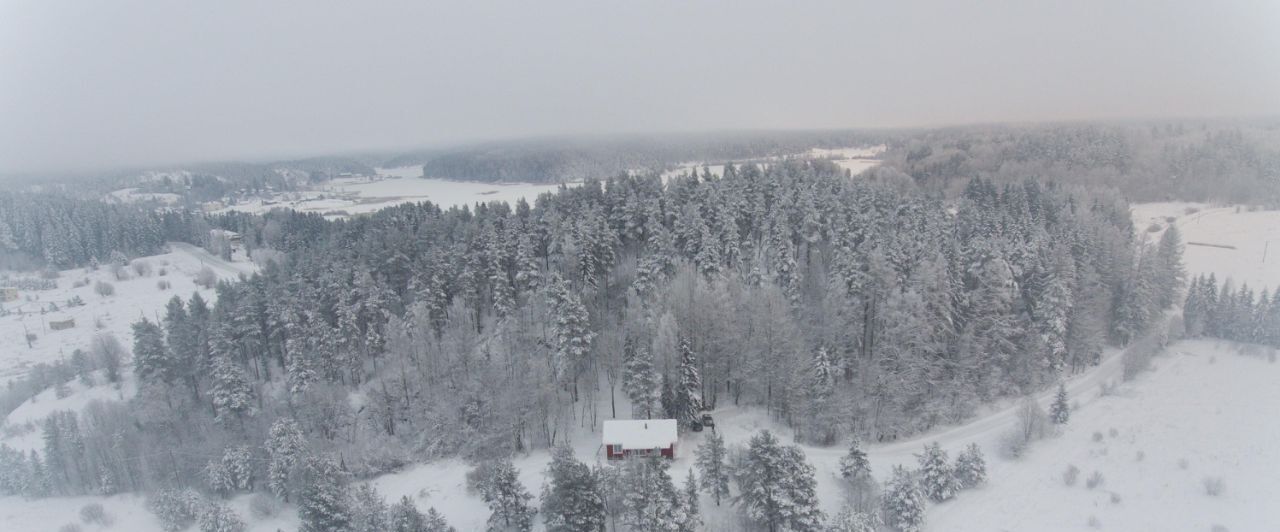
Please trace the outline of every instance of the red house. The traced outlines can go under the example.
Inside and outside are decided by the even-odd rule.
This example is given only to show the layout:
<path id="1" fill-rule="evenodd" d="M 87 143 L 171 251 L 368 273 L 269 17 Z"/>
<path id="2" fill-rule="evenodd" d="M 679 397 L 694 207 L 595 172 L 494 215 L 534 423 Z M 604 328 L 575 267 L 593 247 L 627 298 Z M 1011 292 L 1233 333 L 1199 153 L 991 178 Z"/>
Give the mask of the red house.
<path id="1" fill-rule="evenodd" d="M 673 458 L 678 437 L 677 422 L 673 419 L 658 419 L 654 420 L 604 420 L 602 442 L 605 447 L 607 459 L 613 460 L 636 456 L 650 456 L 657 454 L 667 458 Z"/>

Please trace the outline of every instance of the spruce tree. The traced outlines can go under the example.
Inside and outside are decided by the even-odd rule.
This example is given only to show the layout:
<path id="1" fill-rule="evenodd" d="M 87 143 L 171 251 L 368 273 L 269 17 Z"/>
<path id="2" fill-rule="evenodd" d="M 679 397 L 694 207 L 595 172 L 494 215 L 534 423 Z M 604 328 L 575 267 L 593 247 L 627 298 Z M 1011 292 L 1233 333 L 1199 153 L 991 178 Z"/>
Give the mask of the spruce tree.
<path id="1" fill-rule="evenodd" d="M 351 505 L 351 517 L 350 532 L 382 532 L 388 530 L 388 510 L 385 500 L 373 487 L 367 484 L 363 484 L 352 490 Z"/>
<path id="2" fill-rule="evenodd" d="M 770 431 L 762 431 L 751 438 L 743 469 L 737 473 L 741 493 L 736 501 L 744 505 L 748 517 L 771 531 L 792 529 L 797 530 L 815 530 L 821 526 L 822 514 L 817 505 L 815 471 L 813 467 L 805 462 L 802 452 L 795 446 L 782 446 Z"/>
<path id="3" fill-rule="evenodd" d="M 925 445 L 923 453 L 916 455 L 920 466 L 919 473 L 920 477 L 919 482 L 924 495 L 936 502 L 946 501 L 953 497 L 961 487 L 946 453 L 937 442 Z"/>
<path id="4" fill-rule="evenodd" d="M 702 522 L 700 515 L 700 507 L 698 487 L 698 480 L 694 470 L 690 468 L 687 476 L 683 494 L 685 517 L 685 521 L 682 526 L 683 529 L 691 531 L 700 529 Z"/>
<path id="5" fill-rule="evenodd" d="M 919 532 L 923 528 L 925 513 L 925 497 L 912 474 L 903 467 L 899 465 L 893 468 L 892 476 L 887 486 L 883 503 L 886 520 L 886 524 L 901 532 Z"/>
<path id="6" fill-rule="evenodd" d="M 687 338 L 681 337 L 679 344 L 679 351 L 681 356 L 679 370 L 679 380 L 674 390 L 675 411 L 676 417 L 682 427 L 689 427 L 700 422 L 703 407 L 702 394 L 702 382 L 696 357 Z"/>
<path id="7" fill-rule="evenodd" d="M 351 513 L 346 485 L 346 473 L 341 470 L 337 462 L 330 458 L 317 456 L 312 456 L 307 459 L 298 500 L 298 515 L 301 522 L 298 532 L 322 532 L 347 529 L 351 521 Z"/>
<path id="8" fill-rule="evenodd" d="M 661 399 L 661 391 L 660 376 L 654 366 L 652 354 L 649 350 L 643 347 L 636 347 L 629 336 L 624 343 L 624 363 L 623 388 L 631 402 L 632 408 L 632 417 L 636 419 L 651 419 L 658 413 Z"/>
<path id="9" fill-rule="evenodd" d="M 417 508 L 413 501 L 404 495 L 399 501 L 391 506 L 386 519 L 388 532 L 423 532 L 426 527 L 426 517 Z"/>
<path id="10" fill-rule="evenodd" d="M 871 477 L 871 471 L 869 461 L 865 452 L 861 448 L 859 440 L 855 437 L 851 441 L 848 451 L 845 456 L 841 457 L 839 464 L 841 476 L 847 481 L 854 482 L 860 479 Z"/>
<path id="11" fill-rule="evenodd" d="M 963 450 L 957 458 L 954 471 L 963 488 L 973 488 L 986 482 L 986 466 L 983 453 L 976 443 L 972 443 Z"/>
<path id="12" fill-rule="evenodd" d="M 548 473 L 549 483 L 542 497 L 542 512 L 547 530 L 555 532 L 595 532 L 603 529 L 605 524 L 605 507 L 598 479 L 587 465 L 575 459 L 571 448 L 564 444 L 552 450 L 552 460 Z"/>
<path id="13" fill-rule="evenodd" d="M 1063 425 L 1068 422 L 1070 415 L 1070 410 L 1067 393 L 1064 384 L 1060 383 L 1056 394 L 1055 399 L 1050 408 L 1050 419 L 1054 424 Z"/>
<path id="14" fill-rule="evenodd" d="M 528 503 L 533 497 L 519 480 L 517 470 L 510 460 L 502 459 L 494 464 L 490 470 L 492 476 L 485 484 L 482 497 L 491 510 L 491 514 L 488 520 L 488 528 L 495 531 L 512 530 L 519 532 L 526 532 L 532 528 L 533 518 L 535 511 Z"/>

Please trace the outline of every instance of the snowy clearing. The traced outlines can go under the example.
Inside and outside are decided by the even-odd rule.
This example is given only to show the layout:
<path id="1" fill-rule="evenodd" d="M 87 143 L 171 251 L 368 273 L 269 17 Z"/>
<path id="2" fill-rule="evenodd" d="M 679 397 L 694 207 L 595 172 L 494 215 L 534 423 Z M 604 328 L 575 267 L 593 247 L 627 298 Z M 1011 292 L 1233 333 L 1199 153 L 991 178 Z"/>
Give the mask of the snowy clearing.
<path id="1" fill-rule="evenodd" d="M 1243 355 L 1226 342 L 1199 340 L 1176 343 L 1155 360 L 1156 368 L 1120 388 L 1117 394 L 1097 399 L 1097 391 L 1072 395 L 1072 401 L 1098 399 L 1090 407 L 1075 411 L 1061 435 L 1035 445 L 1028 456 L 1019 462 L 991 461 L 987 487 L 963 493 L 955 500 L 932 508 L 926 521 L 928 530 L 949 531 L 1035 530 L 1089 530 L 1092 516 L 1103 530 L 1211 530 L 1216 524 L 1230 530 L 1280 530 L 1280 513 L 1275 512 L 1273 502 L 1280 494 L 1274 475 L 1280 468 L 1280 449 L 1273 444 L 1280 435 L 1280 426 L 1273 422 L 1280 416 L 1280 367 L 1273 356 Z M 1215 497 L 1206 493 L 1205 480 L 1217 478 L 1222 478 L 1224 491 Z M 1080 470 L 1080 481 L 1068 487 L 1062 475 L 1072 464 Z M 1085 487 L 1085 478 L 1097 470 L 1104 482 L 1093 489 Z"/>
<path id="2" fill-rule="evenodd" d="M 211 304 L 215 296 L 213 291 L 195 285 L 195 275 L 207 264 L 220 279 L 235 279 L 242 273 L 252 273 L 256 267 L 246 262 L 227 263 L 192 245 L 172 242 L 168 253 L 136 259 L 132 262 L 149 264 L 150 274 L 138 275 L 132 267 L 124 268 L 130 278 L 118 281 L 106 265 L 94 272 L 79 268 L 60 271 L 56 290 L 20 291 L 18 301 L 3 304 L 10 315 L 0 317 L 0 382 L 25 374 L 36 363 L 49 363 L 63 357 L 69 357 L 75 349 L 87 349 L 95 335 L 102 333 L 113 334 L 125 347 L 131 344 L 130 326 L 141 317 L 154 317 L 175 294 L 187 300 L 196 290 Z M 69 319 L 74 319 L 74 327 L 62 330 L 51 330 L 48 322 Z M 95 285 L 100 282 L 109 283 L 114 289 L 114 295 L 102 296 L 95 292 Z M 81 306 L 71 306 L 66 303 L 77 297 L 85 303 Z M 28 333 L 37 336 L 29 348 L 25 337 Z M 157 285 L 162 281 L 169 283 L 169 289 L 161 290 Z"/>
<path id="3" fill-rule="evenodd" d="M 514 203 L 522 198 L 531 203 L 542 193 L 555 191 L 562 185 L 556 184 L 505 183 L 489 183 L 421 178 L 421 166 L 379 168 L 377 177 L 345 177 L 334 179 L 315 189 L 281 194 L 269 199 L 259 198 L 223 208 L 217 212 L 234 211 L 260 213 L 276 208 L 287 208 L 305 212 L 319 213 L 331 218 L 370 213 L 399 204 L 429 201 L 445 209 L 495 201 Z M 575 182 L 564 186 L 576 186 Z"/>
<path id="4" fill-rule="evenodd" d="M 1185 246 L 1183 258 L 1190 275 L 1215 273 L 1220 283 L 1229 277 L 1239 287 L 1243 282 L 1255 289 L 1280 287 L 1280 211 L 1251 210 L 1237 206 L 1214 206 L 1196 203 L 1171 202 L 1134 204 L 1132 209 L 1136 232 L 1146 234 L 1154 243 L 1172 218 L 1180 233 Z M 1158 230 L 1148 231 L 1155 226 Z"/>

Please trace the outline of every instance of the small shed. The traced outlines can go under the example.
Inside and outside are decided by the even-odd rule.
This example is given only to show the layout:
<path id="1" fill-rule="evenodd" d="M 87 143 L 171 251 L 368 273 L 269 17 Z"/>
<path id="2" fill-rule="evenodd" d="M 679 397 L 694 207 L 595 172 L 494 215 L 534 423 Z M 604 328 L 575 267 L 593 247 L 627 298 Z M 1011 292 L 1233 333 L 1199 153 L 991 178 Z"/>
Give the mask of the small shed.
<path id="1" fill-rule="evenodd" d="M 658 455 L 668 458 L 673 458 L 678 438 L 677 420 L 671 419 L 652 419 L 650 420 L 607 420 L 603 422 L 602 442 L 605 447 L 607 459 L 614 460 L 637 456 L 649 456 Z"/>
<path id="2" fill-rule="evenodd" d="M 19 293 L 17 287 L 0 287 L 0 302 L 7 302 L 19 300 Z"/>
<path id="3" fill-rule="evenodd" d="M 75 319 L 69 317 L 61 320 L 49 320 L 48 325 L 51 330 L 63 330 L 73 328 L 75 327 Z"/>

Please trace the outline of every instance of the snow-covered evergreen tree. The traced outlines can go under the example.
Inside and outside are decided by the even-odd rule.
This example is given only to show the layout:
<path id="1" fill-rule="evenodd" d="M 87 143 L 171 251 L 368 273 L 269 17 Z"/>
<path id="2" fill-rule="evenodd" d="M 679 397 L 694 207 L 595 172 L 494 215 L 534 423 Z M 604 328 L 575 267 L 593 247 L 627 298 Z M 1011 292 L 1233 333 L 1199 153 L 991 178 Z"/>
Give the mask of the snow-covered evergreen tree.
<path id="1" fill-rule="evenodd" d="M 956 477 L 960 482 L 961 486 L 966 489 L 975 487 L 985 483 L 987 477 L 985 459 L 981 450 L 976 444 L 970 444 L 958 455 L 954 469 Z"/>
<path id="2" fill-rule="evenodd" d="M 492 512 L 488 520 L 488 529 L 494 531 L 513 530 L 519 532 L 525 532 L 531 529 L 535 511 L 529 504 L 533 497 L 519 480 L 517 469 L 508 459 L 500 459 L 490 469 L 492 477 L 484 484 L 482 497 Z"/>
<path id="3" fill-rule="evenodd" d="M 387 516 L 387 532 L 422 532 L 426 527 L 426 516 L 419 511 L 413 501 L 408 496 L 404 496 L 389 508 Z"/>
<path id="4" fill-rule="evenodd" d="M 371 485 L 363 484 L 353 488 L 351 496 L 351 519 L 350 528 L 351 532 L 380 532 L 388 530 L 388 507 L 383 497 Z"/>
<path id="5" fill-rule="evenodd" d="M 698 485 L 699 487 L 698 479 L 693 469 L 690 468 L 687 475 L 683 496 L 685 521 L 682 525 L 682 529 L 691 531 L 700 529 L 702 525 Z"/>
<path id="6" fill-rule="evenodd" d="M 727 451 L 723 437 L 716 431 L 708 435 L 697 449 L 696 454 L 696 465 L 701 475 L 701 487 L 710 495 L 717 506 L 729 495 L 729 483 L 730 477 L 726 460 Z"/>
<path id="7" fill-rule="evenodd" d="M 1068 422 L 1070 415 L 1070 407 L 1068 403 L 1068 396 L 1064 385 L 1060 383 L 1054 401 L 1051 405 L 1049 415 L 1051 421 L 1055 424 L 1062 425 Z"/>
<path id="8" fill-rule="evenodd" d="M 212 365 L 210 393 L 212 403 L 216 413 L 216 420 L 223 422 L 227 422 L 233 419 L 238 419 L 247 414 L 252 414 L 254 407 L 253 390 L 242 367 L 235 363 L 225 356 L 214 356 Z"/>
<path id="9" fill-rule="evenodd" d="M 824 516 L 818 508 L 814 467 L 805 462 L 803 454 L 798 447 L 781 445 L 770 431 L 762 431 L 751 438 L 742 469 L 735 472 L 739 486 L 740 494 L 736 501 L 743 504 L 748 517 L 771 530 L 815 530 L 820 528 Z"/>
<path id="10" fill-rule="evenodd" d="M 198 527 L 201 532 L 243 532 L 247 524 L 232 510 L 224 504 L 213 503 L 207 505 L 198 518 Z"/>
<path id="11" fill-rule="evenodd" d="M 679 494 L 666 470 L 666 465 L 658 456 L 649 458 L 633 460 L 626 464 L 621 481 L 624 510 L 622 522 L 632 530 L 685 532 L 688 519 Z"/>
<path id="12" fill-rule="evenodd" d="M 871 473 L 870 464 L 866 452 L 861 449 L 861 443 L 855 436 L 851 441 L 848 451 L 839 461 L 841 475 L 846 481 L 853 482 L 859 479 L 870 477 Z"/>
<path id="13" fill-rule="evenodd" d="M 629 336 L 624 343 L 624 359 L 623 389 L 631 402 L 633 419 L 650 419 L 659 413 L 661 397 L 661 377 L 654 365 L 653 356 L 647 348 L 635 346 L 633 341 Z"/>
<path id="14" fill-rule="evenodd" d="M 919 487 L 916 480 L 911 473 L 898 464 L 893 470 L 891 478 L 887 485 L 883 502 L 886 524 L 901 532 L 918 532 L 923 528 L 925 513 L 925 496 Z"/>
<path id="15" fill-rule="evenodd" d="M 674 389 L 675 412 L 676 418 L 682 427 L 688 427 L 700 422 L 703 409 L 702 382 L 697 359 L 687 338 L 681 338 L 679 344 L 680 360 L 678 382 Z"/>
<path id="16" fill-rule="evenodd" d="M 882 527 L 877 513 L 863 513 L 846 504 L 837 515 L 833 517 L 826 527 L 824 532 L 877 532 Z"/>
<path id="17" fill-rule="evenodd" d="M 302 484 L 298 498 L 298 514 L 301 524 L 298 532 L 323 532 L 337 530 L 345 530 L 349 527 L 352 516 L 346 484 L 347 476 L 333 459 L 320 456 L 309 456 L 303 470 Z"/>
<path id="18" fill-rule="evenodd" d="M 542 513 L 547 530 L 555 532 L 595 532 L 603 529 L 606 522 L 604 502 L 598 480 L 592 470 L 585 464 L 575 459 L 571 447 L 559 446 L 552 451 L 552 461 L 548 471 L 549 483 L 542 496 Z"/>
<path id="19" fill-rule="evenodd" d="M 959 491 L 962 486 L 953 469 L 946 452 L 941 447 L 939 443 L 934 442 L 926 445 L 921 454 L 916 455 L 920 466 L 919 473 L 919 484 L 925 496 L 937 502 L 949 500 Z"/>
<path id="20" fill-rule="evenodd" d="M 268 486 L 275 495 L 288 500 L 291 489 L 291 480 L 295 474 L 295 469 L 303 463 L 307 452 L 305 436 L 297 422 L 290 418 L 282 418 L 273 423 L 269 431 L 269 437 L 264 445 L 269 456 L 268 469 Z"/>

